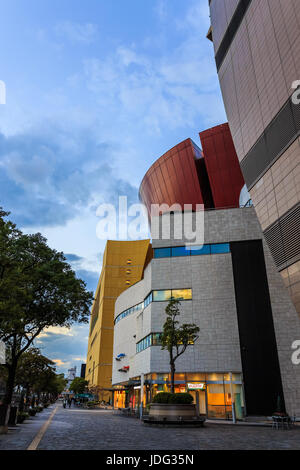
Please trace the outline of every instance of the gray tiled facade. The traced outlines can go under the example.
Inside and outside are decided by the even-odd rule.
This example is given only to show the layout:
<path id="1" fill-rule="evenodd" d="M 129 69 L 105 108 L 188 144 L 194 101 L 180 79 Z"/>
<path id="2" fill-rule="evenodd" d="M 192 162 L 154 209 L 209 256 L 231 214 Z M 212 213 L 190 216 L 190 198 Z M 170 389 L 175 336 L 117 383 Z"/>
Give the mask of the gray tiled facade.
<path id="1" fill-rule="evenodd" d="M 153 259 L 145 269 L 144 278 L 119 296 L 115 305 L 115 317 L 127 309 L 141 302 L 152 290 L 169 289 L 192 288 L 192 300 L 181 301 L 181 322 L 195 323 L 200 327 L 199 340 L 184 353 L 176 363 L 176 372 L 225 372 L 242 373 L 242 369 L 234 282 L 231 253 L 213 255 Z M 131 378 L 150 373 L 169 373 L 169 364 L 168 353 L 157 346 L 152 346 L 136 354 L 136 343 L 151 333 L 161 332 L 165 318 L 166 302 L 153 302 L 142 311 L 133 313 L 116 323 L 114 334 L 114 357 L 121 353 L 126 354 L 126 363 L 130 368 L 127 374 L 118 371 L 120 364 L 114 360 L 112 381 L 113 385 L 124 383 Z M 285 399 L 288 411 L 292 414 L 300 415 L 300 366 L 293 365 L 291 361 L 292 352 L 291 345 L 296 339 L 300 339 L 300 321 L 279 274 L 276 269 L 267 245 L 263 240 L 268 281 Z M 205 243 L 214 243 L 250 240 L 262 240 L 263 237 L 259 223 L 253 208 L 236 209 L 205 212 Z M 182 246 L 185 240 L 171 240 L 153 240 L 153 249 L 165 246 Z"/>

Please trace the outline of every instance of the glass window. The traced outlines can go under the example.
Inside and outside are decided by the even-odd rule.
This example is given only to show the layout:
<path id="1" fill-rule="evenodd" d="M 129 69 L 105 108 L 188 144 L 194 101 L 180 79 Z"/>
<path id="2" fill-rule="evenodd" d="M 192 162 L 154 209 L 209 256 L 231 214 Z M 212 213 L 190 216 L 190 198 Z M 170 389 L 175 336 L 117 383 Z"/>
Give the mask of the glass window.
<path id="1" fill-rule="evenodd" d="M 171 248 L 156 248 L 158 249 L 154 249 L 154 258 L 163 258 L 170 257 L 171 255 Z"/>
<path id="2" fill-rule="evenodd" d="M 188 247 L 182 246 L 184 247 L 172 247 L 171 252 L 172 257 L 190 256 L 190 249 Z"/>
<path id="3" fill-rule="evenodd" d="M 224 243 L 222 244 L 212 244 L 211 247 L 211 252 L 212 254 L 229 253 L 230 251 L 230 247 L 229 243 Z"/>
<path id="4" fill-rule="evenodd" d="M 144 307 L 146 307 L 151 303 L 153 298 L 152 293 L 152 291 L 146 298 L 144 302 Z"/>
<path id="5" fill-rule="evenodd" d="M 191 254 L 191 256 L 205 255 L 209 255 L 211 253 L 210 246 L 211 245 L 205 245 L 201 246 L 193 246 L 190 248 Z"/>
<path id="6" fill-rule="evenodd" d="M 172 299 L 181 300 L 191 300 L 192 298 L 192 289 L 179 289 L 177 290 L 172 290 Z"/>
<path id="7" fill-rule="evenodd" d="M 169 301 L 171 298 L 171 290 L 161 290 L 157 291 L 153 291 L 153 301 Z"/>

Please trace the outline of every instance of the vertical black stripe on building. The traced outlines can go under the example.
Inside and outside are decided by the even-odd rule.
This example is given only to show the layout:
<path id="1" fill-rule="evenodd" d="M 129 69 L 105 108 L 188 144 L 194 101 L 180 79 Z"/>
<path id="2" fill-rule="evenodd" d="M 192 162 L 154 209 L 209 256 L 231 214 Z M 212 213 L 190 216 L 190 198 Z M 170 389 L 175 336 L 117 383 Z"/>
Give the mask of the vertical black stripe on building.
<path id="1" fill-rule="evenodd" d="M 237 311 L 239 334 L 244 383 L 247 415 L 269 416 L 276 411 L 278 398 L 279 395 L 284 410 L 284 400 L 276 340 L 273 319 L 262 240 L 257 241 L 231 242 L 231 248 L 235 291 Z"/>

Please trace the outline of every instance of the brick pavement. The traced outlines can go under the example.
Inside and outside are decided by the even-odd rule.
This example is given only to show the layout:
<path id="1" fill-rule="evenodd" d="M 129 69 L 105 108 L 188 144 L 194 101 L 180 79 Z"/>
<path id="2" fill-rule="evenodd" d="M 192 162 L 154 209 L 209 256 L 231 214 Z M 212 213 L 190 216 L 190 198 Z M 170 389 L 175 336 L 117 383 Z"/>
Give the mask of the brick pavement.
<path id="1" fill-rule="evenodd" d="M 161 428 L 144 426 L 138 419 L 115 415 L 109 410 L 92 411 L 94 410 L 63 409 L 59 404 L 59 408 L 38 447 L 39 450 L 136 450 L 220 450 L 224 449 L 241 450 L 263 449 L 268 450 L 300 449 L 300 428 L 289 430 L 276 430 L 265 427 L 223 425 L 207 423 L 204 428 L 193 429 L 169 428 Z M 0 436 L 0 449 L 26 449 L 34 437 L 39 428 L 49 416 L 53 408 L 51 407 L 4 436 Z"/>

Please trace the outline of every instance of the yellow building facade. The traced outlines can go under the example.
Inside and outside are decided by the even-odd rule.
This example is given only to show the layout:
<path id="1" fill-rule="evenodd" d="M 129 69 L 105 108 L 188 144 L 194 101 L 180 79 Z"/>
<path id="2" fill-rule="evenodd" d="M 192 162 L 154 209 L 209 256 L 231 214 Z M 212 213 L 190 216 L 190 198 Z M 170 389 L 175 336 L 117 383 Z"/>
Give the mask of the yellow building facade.
<path id="1" fill-rule="evenodd" d="M 151 250 L 150 240 L 141 240 L 139 241 L 107 241 L 106 247 L 104 252 L 102 268 L 91 312 L 89 336 L 85 378 L 89 383 L 89 387 L 98 387 L 98 391 L 99 399 L 107 402 L 112 396 L 111 387 L 113 352 L 114 316 L 115 301 L 120 294 L 129 287 L 142 279 L 144 269 L 148 258 L 151 258 Z"/>

